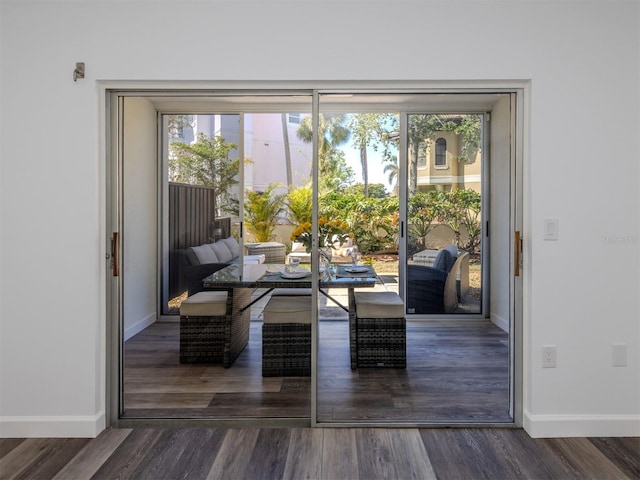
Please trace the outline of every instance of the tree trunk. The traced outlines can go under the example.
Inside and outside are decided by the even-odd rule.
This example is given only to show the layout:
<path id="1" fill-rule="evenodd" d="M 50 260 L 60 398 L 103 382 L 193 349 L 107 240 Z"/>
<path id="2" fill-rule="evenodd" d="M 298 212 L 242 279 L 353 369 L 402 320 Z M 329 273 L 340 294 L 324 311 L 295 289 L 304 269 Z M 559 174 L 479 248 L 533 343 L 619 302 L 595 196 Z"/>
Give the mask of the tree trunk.
<path id="1" fill-rule="evenodd" d="M 291 189 L 293 185 L 291 160 L 289 139 L 287 122 L 286 113 L 282 113 L 281 115 L 283 135 L 286 170 L 287 185 L 288 189 Z"/>
<path id="2" fill-rule="evenodd" d="M 417 164 L 419 145 L 417 142 L 414 142 L 411 149 L 411 155 L 409 161 L 409 194 L 413 195 L 417 190 Z"/>
<path id="3" fill-rule="evenodd" d="M 368 160 L 366 148 L 366 144 L 361 146 L 360 151 L 360 158 L 362 171 L 362 175 L 364 186 L 364 194 L 365 198 L 369 198 L 368 187 Z"/>

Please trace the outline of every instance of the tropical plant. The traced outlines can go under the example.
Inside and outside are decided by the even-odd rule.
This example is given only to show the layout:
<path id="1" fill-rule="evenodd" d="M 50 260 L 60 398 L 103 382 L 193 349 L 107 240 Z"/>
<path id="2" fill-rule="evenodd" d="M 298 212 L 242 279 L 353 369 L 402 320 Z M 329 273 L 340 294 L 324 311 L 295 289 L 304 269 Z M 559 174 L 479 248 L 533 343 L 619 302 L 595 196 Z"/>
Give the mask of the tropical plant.
<path id="1" fill-rule="evenodd" d="M 454 133 L 460 136 L 461 142 L 459 149 L 460 155 L 457 157 L 458 161 L 468 163 L 472 161 L 481 147 L 481 117 L 478 115 L 464 115 L 461 120 L 457 123 L 453 129 Z"/>
<path id="2" fill-rule="evenodd" d="M 362 191 L 353 186 L 340 192 L 331 192 L 323 196 L 320 204 L 321 214 L 330 218 L 342 218 L 349 225 L 354 237 L 354 241 L 358 246 L 360 251 L 364 253 L 386 250 L 397 250 L 397 223 L 395 215 L 398 210 L 398 197 L 365 198 Z"/>
<path id="3" fill-rule="evenodd" d="M 199 133 L 196 142 L 189 144 L 178 142 L 170 143 L 169 172 L 169 177 L 171 181 L 197 185 L 214 186 L 215 205 L 219 213 L 232 211 L 231 188 L 238 184 L 239 159 L 230 159 L 230 152 L 238 148 L 237 144 L 225 140 L 223 136 L 207 137 L 204 133 Z"/>
<path id="4" fill-rule="evenodd" d="M 257 242 L 267 242 L 272 240 L 272 236 L 281 214 L 285 209 L 285 203 L 286 195 L 273 193 L 278 184 L 269 184 L 264 192 L 260 192 L 249 190 L 245 190 L 245 224 L 249 233 L 253 234 Z"/>
<path id="5" fill-rule="evenodd" d="M 346 183 L 353 175 L 353 170 L 347 167 L 343 152 L 336 147 L 344 144 L 349 140 L 350 134 L 349 129 L 345 124 L 347 117 L 343 114 L 336 114 L 330 115 L 320 114 L 318 130 L 318 150 L 319 176 L 324 185 L 320 185 L 320 190 L 329 190 Z M 312 143 L 314 136 L 312 117 L 304 117 L 301 122 L 296 133 L 298 138 L 306 143 Z"/>
<path id="6" fill-rule="evenodd" d="M 318 190 L 321 195 L 331 191 L 338 191 L 353 183 L 354 179 L 354 170 L 347 164 L 344 151 L 336 149 L 332 150 L 325 162 L 327 166 L 327 172 L 319 177 L 319 185 Z"/>
<path id="7" fill-rule="evenodd" d="M 292 188 L 287 195 L 287 203 L 289 220 L 294 224 L 303 224 L 311 221 L 312 213 L 312 189 L 310 185 Z"/>
<path id="8" fill-rule="evenodd" d="M 460 223 L 465 229 L 467 233 L 467 239 L 466 243 L 459 245 L 462 249 L 474 254 L 480 245 L 481 235 L 481 222 L 480 218 L 481 206 L 481 195 L 476 191 L 469 189 L 460 189 L 451 192 L 455 202 L 458 207 Z"/>
<path id="9" fill-rule="evenodd" d="M 426 236 L 435 228 L 436 222 L 443 218 L 446 212 L 446 192 L 434 190 L 427 192 L 420 192 L 411 196 L 408 202 L 408 220 L 411 236 L 415 238 L 419 247 L 426 248 Z"/>
<path id="10" fill-rule="evenodd" d="M 481 198 L 479 193 L 470 189 L 459 189 L 447 192 L 442 192 L 441 203 L 437 206 L 438 216 L 438 221 L 447 226 L 451 229 L 454 235 L 454 242 L 458 247 L 471 253 L 475 253 L 480 243 L 481 224 L 480 220 Z M 461 240 L 463 228 L 467 233 L 467 241 L 463 244 Z"/>
<path id="11" fill-rule="evenodd" d="M 343 221 L 334 219 L 329 219 L 323 216 L 318 219 L 318 247 L 326 247 L 345 243 L 348 239 L 352 238 L 352 234 L 349 232 L 347 223 Z M 306 222 L 299 225 L 292 233 L 290 239 L 293 241 L 297 241 L 303 244 L 308 252 L 312 249 L 312 222 Z"/>

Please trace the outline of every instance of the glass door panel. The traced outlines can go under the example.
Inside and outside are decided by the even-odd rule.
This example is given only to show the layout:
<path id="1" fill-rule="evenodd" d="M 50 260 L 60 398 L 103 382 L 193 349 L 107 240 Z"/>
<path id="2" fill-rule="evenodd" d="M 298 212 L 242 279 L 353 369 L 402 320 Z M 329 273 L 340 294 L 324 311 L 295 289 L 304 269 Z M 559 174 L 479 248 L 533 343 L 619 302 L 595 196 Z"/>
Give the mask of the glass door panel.
<path id="1" fill-rule="evenodd" d="M 146 233 L 137 227 L 161 219 L 157 230 L 160 240 L 150 238 L 145 247 L 151 257 L 156 256 L 159 268 L 149 259 L 145 268 L 160 278 L 158 315 L 134 332 L 123 336 L 122 418 L 285 419 L 308 422 L 311 406 L 311 375 L 295 377 L 265 375 L 263 370 L 262 311 L 270 296 L 266 290 L 241 289 L 245 308 L 238 317 L 248 321 L 248 338 L 238 354 L 235 343 L 233 357 L 227 360 L 225 329 L 203 324 L 196 331 L 179 316 L 184 301 L 203 290 L 203 279 L 228 264 L 263 263 L 283 265 L 291 246 L 291 233 L 295 228 L 293 216 L 289 214 L 290 194 L 298 189 L 310 189 L 312 146 L 297 138 L 296 132 L 302 118 L 311 114 L 311 95 L 265 95 L 248 95 L 208 97 L 138 98 L 131 103 L 150 113 L 149 124 L 152 135 L 157 113 L 166 107 L 186 113 L 161 113 L 161 152 L 146 165 L 144 184 L 140 180 L 139 147 L 124 151 L 125 217 L 130 218 L 125 235 L 124 251 L 132 251 L 131 239 Z M 156 281 L 138 282 L 136 270 L 128 267 L 122 280 L 131 292 L 124 300 L 125 324 L 135 324 L 135 312 L 143 297 L 152 301 L 156 296 Z M 140 116 L 124 118 L 130 144 L 146 142 L 151 152 L 158 141 L 150 135 L 142 140 L 134 136 Z M 157 204 L 150 202 L 143 221 L 133 216 L 145 185 L 145 199 L 159 198 Z M 127 265 L 139 267 L 140 259 L 128 258 Z M 160 169 L 159 180 L 148 178 Z M 228 292 L 237 301 L 236 288 Z M 158 254 L 155 249 L 156 242 L 161 246 Z"/>
<path id="2" fill-rule="evenodd" d="M 484 247 L 480 226 L 488 217 L 482 200 L 487 190 L 483 184 L 486 145 L 484 115 L 501 96 L 488 95 L 468 96 L 416 94 L 339 92 L 319 95 L 319 218 L 345 221 L 361 254 L 361 261 L 374 267 L 378 277 L 374 288 L 354 291 L 397 292 L 405 307 L 406 367 L 365 364 L 363 358 L 369 346 L 367 332 L 333 301 L 337 298 L 345 308 L 351 299 L 344 290 L 329 289 L 330 296 L 319 294 L 317 389 L 317 422 L 348 425 L 381 424 L 442 424 L 511 422 L 509 392 L 509 334 L 484 318 L 489 314 L 485 299 L 488 274 L 482 267 Z M 444 313 L 444 275 L 436 293 L 435 281 L 415 282 L 413 268 L 432 270 L 440 250 L 445 250 L 454 258 L 449 267 L 456 270 L 447 284 L 456 305 L 451 313 Z M 382 320 L 377 334 L 379 350 L 386 352 L 399 331 Z M 408 112 L 459 111 L 462 104 L 475 106 L 471 114 L 412 113 Z M 437 307 L 422 307 L 437 297 Z M 339 260 L 333 251 L 332 260 L 340 272 Z M 509 171 L 498 172 L 508 183 Z M 460 321 L 447 324 L 449 318 Z M 501 147 L 508 152 L 509 144 Z"/>
<path id="3" fill-rule="evenodd" d="M 407 237 L 406 241 L 407 263 L 406 306 L 408 315 L 465 315 L 482 313 L 482 257 L 483 139 L 483 114 L 407 114 Z"/>

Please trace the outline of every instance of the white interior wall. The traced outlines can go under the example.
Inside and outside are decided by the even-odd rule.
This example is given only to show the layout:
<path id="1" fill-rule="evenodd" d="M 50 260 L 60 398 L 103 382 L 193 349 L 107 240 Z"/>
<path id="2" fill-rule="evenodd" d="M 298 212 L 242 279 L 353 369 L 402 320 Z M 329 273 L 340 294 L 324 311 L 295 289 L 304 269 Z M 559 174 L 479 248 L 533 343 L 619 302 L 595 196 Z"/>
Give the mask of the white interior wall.
<path id="1" fill-rule="evenodd" d="M 92 436 L 104 428 L 105 292 L 106 288 L 105 173 L 103 89 L 108 86 L 211 86 L 210 82 L 265 81 L 352 81 L 357 85 L 372 81 L 413 81 L 417 85 L 443 85 L 445 81 L 507 83 L 512 79 L 529 81 L 525 137 L 524 394 L 525 428 L 534 436 L 640 434 L 640 327 L 639 183 L 640 78 L 639 4 L 634 1 L 377 1 L 238 1 L 158 2 L 5 0 L 0 3 L 0 126 L 0 226 L 0 436 Z M 557 345 L 558 368 L 541 369 L 541 345 Z M 543 241 L 543 218 L 560 219 L 559 241 Z M 627 344 L 627 367 L 611 367 L 612 343 Z M 212 32 L 224 40 L 224 56 L 210 57 Z M 86 62 L 86 78 L 73 82 L 72 71 L 77 61 Z M 191 39 L 193 47 L 187 49 L 175 38 Z M 455 36 L 449 22 L 431 19 L 455 19 Z"/>
<path id="2" fill-rule="evenodd" d="M 123 305 L 124 339 L 127 340 L 157 320 L 157 277 L 157 233 L 158 171 L 156 111 L 152 103 L 143 98 L 126 97 L 124 103 L 123 154 L 124 158 L 123 187 L 123 229 L 120 233 L 123 258 Z"/>
<path id="3" fill-rule="evenodd" d="M 511 204 L 505 199 L 511 199 L 511 175 L 512 169 L 511 140 L 511 97 L 507 95 L 500 98 L 493 106 L 490 123 L 489 186 L 490 190 L 489 219 L 490 224 L 488 244 L 489 248 L 490 296 L 490 315 L 491 321 L 507 332 L 509 331 L 510 311 L 510 287 L 511 279 L 510 265 L 512 261 L 512 234 L 510 222 Z"/>

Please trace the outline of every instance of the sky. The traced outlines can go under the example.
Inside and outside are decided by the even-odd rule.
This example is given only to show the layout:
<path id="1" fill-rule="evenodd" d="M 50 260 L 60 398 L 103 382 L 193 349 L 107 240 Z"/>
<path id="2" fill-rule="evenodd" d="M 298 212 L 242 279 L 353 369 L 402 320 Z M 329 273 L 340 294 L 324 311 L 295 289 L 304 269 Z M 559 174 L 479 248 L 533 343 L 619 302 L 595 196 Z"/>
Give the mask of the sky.
<path id="1" fill-rule="evenodd" d="M 384 172 L 384 164 L 382 160 L 381 150 L 375 151 L 371 148 L 367 150 L 369 173 L 369 184 L 382 183 L 388 192 L 392 191 L 392 187 L 388 182 L 388 174 Z M 345 152 L 345 156 L 347 163 L 353 170 L 355 174 L 355 183 L 362 183 L 362 171 L 360 161 L 360 151 L 351 147 L 341 147 Z"/>

